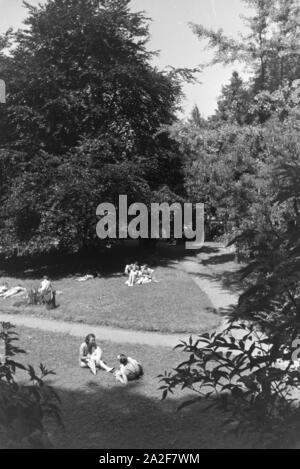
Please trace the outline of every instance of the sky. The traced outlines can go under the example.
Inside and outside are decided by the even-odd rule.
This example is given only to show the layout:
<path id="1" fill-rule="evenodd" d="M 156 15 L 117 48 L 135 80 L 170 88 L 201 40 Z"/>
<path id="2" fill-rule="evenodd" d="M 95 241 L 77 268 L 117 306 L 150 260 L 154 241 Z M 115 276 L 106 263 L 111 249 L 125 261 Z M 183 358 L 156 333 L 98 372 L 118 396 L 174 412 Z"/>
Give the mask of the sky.
<path id="1" fill-rule="evenodd" d="M 162 69 L 168 66 L 193 68 L 202 63 L 208 62 L 211 57 L 211 52 L 205 50 L 205 43 L 199 41 L 197 37 L 193 34 L 188 24 L 190 22 L 200 24 L 213 29 L 223 28 L 226 33 L 234 37 L 240 32 L 245 32 L 245 27 L 240 16 L 249 12 L 245 7 L 242 0 L 131 0 L 131 7 L 133 11 L 144 11 L 152 20 L 150 27 L 151 38 L 148 46 L 150 50 L 160 51 L 159 55 L 153 59 L 153 64 Z M 183 110 L 181 117 L 187 117 L 196 103 L 199 107 L 201 114 L 206 117 L 212 114 L 216 108 L 217 100 L 223 85 L 228 83 L 233 70 L 238 70 L 241 74 L 245 73 L 241 65 L 237 65 L 224 67 L 220 64 L 206 69 L 198 76 L 201 83 L 184 85 L 185 98 L 182 104 Z M 24 0 L 0 0 L 0 33 L 5 31 L 10 27 L 16 28 L 20 27 L 26 15 L 26 10 L 22 5 Z M 45 0 L 27 0 L 27 3 L 34 5 L 45 2 Z"/>

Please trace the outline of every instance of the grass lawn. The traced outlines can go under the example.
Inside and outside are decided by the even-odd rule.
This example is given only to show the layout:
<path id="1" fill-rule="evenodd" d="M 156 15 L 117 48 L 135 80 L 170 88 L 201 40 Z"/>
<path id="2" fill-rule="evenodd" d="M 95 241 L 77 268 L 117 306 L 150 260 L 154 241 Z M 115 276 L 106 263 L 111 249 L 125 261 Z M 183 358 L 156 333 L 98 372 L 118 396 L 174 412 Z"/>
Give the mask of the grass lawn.
<path id="1" fill-rule="evenodd" d="M 53 283 L 55 289 L 64 293 L 56 298 L 59 307 L 52 311 L 48 311 L 43 307 L 22 306 L 18 307 L 12 306 L 21 299 L 0 300 L 0 311 L 78 322 L 94 325 L 104 325 L 129 329 L 168 332 L 203 332 L 218 326 L 221 317 L 214 313 L 211 302 L 204 292 L 199 289 L 188 274 L 172 266 L 164 266 L 156 268 L 156 276 L 160 283 L 135 286 L 130 288 L 125 285 L 126 276 L 118 274 L 113 274 L 81 283 L 73 276 L 55 279 Z M 21 285 L 27 288 L 39 285 L 41 279 L 24 279 L 9 277 L 1 277 L 1 282 L 7 281 L 10 286 Z"/>
<path id="2" fill-rule="evenodd" d="M 105 343 L 100 344 L 104 352 L 104 357 L 109 364 L 116 364 L 116 354 L 123 352 L 140 360 L 144 366 L 145 374 L 142 380 L 124 387 L 116 382 L 112 374 L 101 371 L 94 377 L 89 370 L 78 368 L 77 356 L 79 344 L 77 339 L 68 335 L 55 334 L 24 328 L 17 328 L 20 335 L 20 344 L 29 353 L 21 359 L 24 363 L 36 366 L 41 362 L 51 369 L 55 369 L 57 375 L 51 378 L 51 382 L 58 392 L 62 401 L 61 406 L 65 430 L 50 429 L 50 436 L 55 448 L 59 448 L 130 449 L 136 448 L 153 449 L 166 448 L 170 449 L 207 448 L 231 448 L 246 447 L 249 442 L 238 441 L 226 435 L 221 424 L 221 415 L 211 411 L 203 412 L 200 406 L 188 408 L 177 414 L 176 409 L 181 400 L 187 398 L 188 394 L 181 392 L 166 401 L 161 401 L 161 393 L 156 376 L 165 370 L 169 370 L 181 361 L 186 356 L 165 348 L 154 348 L 146 346 Z"/>

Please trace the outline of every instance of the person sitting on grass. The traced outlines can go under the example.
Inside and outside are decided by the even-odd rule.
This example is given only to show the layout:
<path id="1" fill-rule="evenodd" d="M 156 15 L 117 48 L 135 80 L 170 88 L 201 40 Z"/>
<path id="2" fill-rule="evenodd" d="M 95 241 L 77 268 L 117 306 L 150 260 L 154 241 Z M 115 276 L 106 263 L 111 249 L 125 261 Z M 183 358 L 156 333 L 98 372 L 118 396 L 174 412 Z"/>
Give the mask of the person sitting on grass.
<path id="1" fill-rule="evenodd" d="M 154 272 L 154 270 L 150 268 L 147 264 L 146 264 L 141 267 L 141 268 L 143 275 L 149 276 L 151 277 Z"/>
<path id="2" fill-rule="evenodd" d="M 158 281 L 155 275 L 155 270 L 151 268 L 147 265 L 146 266 L 145 264 L 144 269 L 145 274 L 149 276 L 153 282 L 158 283 L 159 283 L 159 279 Z"/>
<path id="3" fill-rule="evenodd" d="M 1 295 L 8 291 L 8 284 L 6 281 L 4 284 L 0 286 L 0 295 Z"/>
<path id="4" fill-rule="evenodd" d="M 92 343 L 89 348 L 89 351 L 87 357 L 87 365 L 90 369 L 93 374 L 96 375 L 97 373 L 97 364 L 100 365 L 102 355 L 102 351 L 99 346 L 98 346 L 94 343 Z M 113 370 L 108 370 L 111 371 Z"/>
<path id="5" fill-rule="evenodd" d="M 137 285 L 141 285 L 149 283 L 152 281 L 151 276 L 150 276 L 144 272 L 143 268 L 142 268 L 138 271 L 136 279 L 136 283 Z"/>
<path id="6" fill-rule="evenodd" d="M 125 275 L 129 275 L 131 270 L 132 270 L 133 266 L 133 264 L 127 264 L 125 267 L 124 273 Z"/>
<path id="7" fill-rule="evenodd" d="M 51 282 L 47 276 L 44 276 L 39 289 L 38 290 L 39 295 L 40 295 L 41 302 L 45 304 L 47 309 L 55 309 L 56 305 L 55 296 L 56 293 L 52 286 Z"/>
<path id="8" fill-rule="evenodd" d="M 125 385 L 130 381 L 139 380 L 144 374 L 142 366 L 138 361 L 123 354 L 119 354 L 117 358 L 120 363 L 120 368 L 116 371 L 115 376 L 116 380 L 120 382 Z"/>
<path id="9" fill-rule="evenodd" d="M 85 339 L 85 340 L 81 345 L 79 351 L 79 364 L 81 368 L 90 368 L 94 375 L 96 373 L 98 368 L 103 369 L 108 372 L 112 372 L 114 369 L 114 367 L 109 367 L 102 359 L 102 352 L 101 348 L 97 346 L 96 342 L 96 338 L 94 334 L 88 334 Z"/>
<path id="10" fill-rule="evenodd" d="M 138 274 L 136 283 L 139 284 L 145 284 L 153 282 L 158 283 L 158 281 L 155 277 L 154 274 L 154 270 L 152 269 L 147 265 L 143 265 L 140 270 Z"/>
<path id="11" fill-rule="evenodd" d="M 131 287 L 135 284 L 139 268 L 137 263 L 135 262 L 134 264 L 130 266 L 126 266 L 126 269 L 129 273 L 129 279 L 124 283 L 130 287 Z"/>
<path id="12" fill-rule="evenodd" d="M 47 294 L 52 288 L 51 282 L 47 276 L 44 276 L 40 286 L 38 290 L 41 295 Z"/>

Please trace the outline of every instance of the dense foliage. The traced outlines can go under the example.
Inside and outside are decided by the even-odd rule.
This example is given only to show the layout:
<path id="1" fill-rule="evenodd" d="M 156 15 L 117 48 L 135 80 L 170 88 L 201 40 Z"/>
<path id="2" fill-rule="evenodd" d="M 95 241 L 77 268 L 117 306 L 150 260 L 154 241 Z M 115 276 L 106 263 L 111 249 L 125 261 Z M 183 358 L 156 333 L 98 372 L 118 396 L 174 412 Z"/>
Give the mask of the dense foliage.
<path id="1" fill-rule="evenodd" d="M 209 46 L 216 50 L 213 63 L 243 61 L 251 72 L 249 81 L 243 81 L 235 71 L 228 86 L 224 86 L 215 115 L 203 122 L 194 111 L 190 121 L 176 124 L 170 129 L 171 136 L 177 139 L 185 159 L 185 187 L 189 198 L 206 203 L 208 216 L 215 217 L 224 227 L 227 239 L 238 247 L 247 263 L 241 274 L 248 278 L 250 286 L 240 297 L 238 306 L 231 310 L 232 321 L 225 330 L 181 345 L 190 356 L 173 371 L 162 376 L 164 397 L 178 387 L 189 388 L 229 414 L 229 421 L 239 431 L 251 432 L 253 444 L 257 446 L 268 446 L 279 440 L 286 444 L 285 434 L 293 432 L 299 418 L 299 403 L 294 401 L 299 384 L 299 370 L 294 367 L 295 342 L 300 332 L 300 191 L 300 85 L 299 52 L 300 29 L 299 22 L 299 3 L 293 0 L 260 1 L 254 0 L 245 2 L 252 6 L 253 16 L 247 20 L 251 33 L 240 42 L 224 36 L 222 31 L 209 31 L 201 26 L 193 25 L 193 29 L 200 39 L 209 39 Z"/>
<path id="2" fill-rule="evenodd" d="M 288 445 L 290 439 L 295 438 L 299 429 L 299 413 L 300 407 L 298 398 L 300 373 L 299 362 L 294 359 L 299 359 L 300 309 L 300 223 L 298 208 L 300 200 L 300 165 L 284 163 L 277 171 L 277 183 L 279 187 L 276 199 L 276 215 L 273 219 L 265 218 L 263 212 L 261 225 L 243 232 L 241 237 L 247 239 L 252 259 L 243 270 L 244 276 L 252 274 L 252 286 L 240 297 L 238 306 L 231 311 L 233 318 L 226 328 L 218 333 L 206 334 L 179 346 L 190 356 L 172 372 L 161 376 L 164 397 L 178 387 L 187 388 L 197 393 L 197 397 L 192 401 L 188 400 L 184 405 L 194 404 L 200 400 L 210 400 L 212 406 L 224 411 L 227 416 L 225 422 L 235 429 L 239 435 L 249 434 L 254 446 L 267 447 L 274 444 Z"/>
<path id="3" fill-rule="evenodd" d="M 180 77 L 190 75 L 187 71 L 160 72 L 150 64 L 152 54 L 147 51 L 146 45 L 149 37 L 147 20 L 143 13 L 132 13 L 129 6 L 130 0 L 50 0 L 40 7 L 27 6 L 28 12 L 25 28 L 16 32 L 9 31 L 0 40 L 0 75 L 7 83 L 7 105 L 0 106 L 0 150 L 1 180 L 0 194 L 1 216 L 0 232 L 2 249 L 7 253 L 30 254 L 58 248 L 75 251 L 96 243 L 96 208 L 102 202 L 117 202 L 119 194 L 127 194 L 129 200 L 149 202 L 157 197 L 157 192 L 168 188 L 175 201 L 177 193 L 182 194 L 182 165 L 175 143 L 171 141 L 166 132 L 157 134 L 161 126 L 173 123 L 181 94 Z"/>

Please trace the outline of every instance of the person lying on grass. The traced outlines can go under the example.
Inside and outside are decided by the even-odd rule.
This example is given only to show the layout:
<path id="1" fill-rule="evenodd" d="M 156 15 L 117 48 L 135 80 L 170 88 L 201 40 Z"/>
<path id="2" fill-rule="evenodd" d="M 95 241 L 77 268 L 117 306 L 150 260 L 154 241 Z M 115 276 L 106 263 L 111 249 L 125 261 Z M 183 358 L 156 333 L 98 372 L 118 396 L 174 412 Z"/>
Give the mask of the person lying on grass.
<path id="1" fill-rule="evenodd" d="M 120 368 L 114 374 L 117 381 L 118 381 L 125 385 L 130 381 L 139 380 L 144 374 L 142 366 L 138 361 L 123 354 L 119 354 L 117 358 L 120 363 Z"/>
<path id="2" fill-rule="evenodd" d="M 114 369 L 114 367 L 109 367 L 102 359 L 102 351 L 100 347 L 96 343 L 96 339 L 94 334 L 88 334 L 85 339 L 85 340 L 81 345 L 79 351 L 79 364 L 81 368 L 90 368 L 93 374 L 97 374 L 97 368 L 103 369 L 108 372 L 112 372 Z"/>
<path id="3" fill-rule="evenodd" d="M 22 285 L 18 285 L 15 287 L 13 287 L 9 289 L 8 288 L 4 287 L 1 289 L 0 298 L 6 299 L 14 296 L 19 296 L 20 294 L 24 294 L 27 292 L 26 288 L 22 287 L 20 286 Z M 4 289 L 6 288 L 6 290 Z"/>

